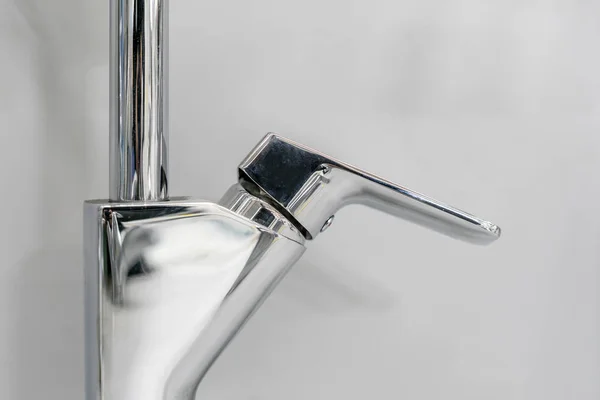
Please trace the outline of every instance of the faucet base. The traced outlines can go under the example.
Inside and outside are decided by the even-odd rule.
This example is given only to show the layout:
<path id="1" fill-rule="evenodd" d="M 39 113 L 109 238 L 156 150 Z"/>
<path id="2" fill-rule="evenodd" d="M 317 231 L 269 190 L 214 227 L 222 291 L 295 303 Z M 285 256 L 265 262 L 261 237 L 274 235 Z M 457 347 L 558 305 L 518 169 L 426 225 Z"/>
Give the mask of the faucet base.
<path id="1" fill-rule="evenodd" d="M 303 245 L 214 203 L 198 200 L 179 199 L 170 201 L 147 203 L 113 203 L 106 201 L 87 201 L 84 206 L 86 321 L 86 358 L 87 400 L 193 400 L 198 384 L 216 358 L 305 250 Z"/>

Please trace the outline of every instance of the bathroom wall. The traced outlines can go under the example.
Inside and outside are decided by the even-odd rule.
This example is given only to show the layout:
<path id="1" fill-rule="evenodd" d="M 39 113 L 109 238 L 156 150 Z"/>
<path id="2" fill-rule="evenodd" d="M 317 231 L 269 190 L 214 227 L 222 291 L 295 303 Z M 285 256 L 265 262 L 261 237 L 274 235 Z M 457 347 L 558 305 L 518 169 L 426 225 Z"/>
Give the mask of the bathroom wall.
<path id="1" fill-rule="evenodd" d="M 177 1 L 171 7 L 171 193 L 215 200 L 235 181 L 237 163 L 265 133 L 272 130 L 500 224 L 504 237 L 491 247 L 472 247 L 361 207 L 343 209 L 328 232 L 322 234 L 213 368 L 199 392 L 199 398 L 228 400 L 383 399 L 597 400 L 600 396 L 600 118 L 599 1 L 430 0 L 310 1 Z M 82 400 L 83 386 L 81 207 L 82 199 L 108 196 L 108 89 L 108 1 L 52 0 L 0 0 L 0 169 L 2 217 L 0 279 L 0 398 L 14 400 Z"/>

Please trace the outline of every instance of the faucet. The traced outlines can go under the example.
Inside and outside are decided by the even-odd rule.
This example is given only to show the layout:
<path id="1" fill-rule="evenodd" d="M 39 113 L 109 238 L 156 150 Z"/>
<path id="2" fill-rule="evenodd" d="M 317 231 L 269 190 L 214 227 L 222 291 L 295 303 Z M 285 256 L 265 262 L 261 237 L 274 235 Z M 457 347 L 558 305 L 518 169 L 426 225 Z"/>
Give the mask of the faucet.
<path id="1" fill-rule="evenodd" d="M 305 245 L 327 229 L 339 209 L 350 204 L 363 204 L 458 239 L 477 244 L 489 244 L 500 236 L 500 228 L 489 222 L 369 173 L 276 134 L 267 134 L 239 165 L 237 179 L 218 202 L 168 196 L 168 0 L 111 0 L 110 107 L 110 200 L 86 200 L 84 207 L 86 366 L 86 400 L 193 400 L 198 385 L 214 361 L 304 252 Z"/>

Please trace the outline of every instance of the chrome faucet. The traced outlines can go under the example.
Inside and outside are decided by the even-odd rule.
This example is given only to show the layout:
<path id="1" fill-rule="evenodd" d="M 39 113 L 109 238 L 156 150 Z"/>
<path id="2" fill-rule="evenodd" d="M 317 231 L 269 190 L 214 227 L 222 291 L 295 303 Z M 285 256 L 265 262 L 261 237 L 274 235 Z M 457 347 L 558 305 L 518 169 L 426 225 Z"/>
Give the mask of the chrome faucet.
<path id="1" fill-rule="evenodd" d="M 193 400 L 198 385 L 211 365 L 305 250 L 305 244 L 329 227 L 337 210 L 348 204 L 360 203 L 459 239 L 478 244 L 489 244 L 501 235 L 496 225 L 390 182 L 275 134 L 267 134 L 240 164 L 237 180 L 218 202 L 168 197 L 167 139 L 168 117 L 167 54 L 167 0 L 111 0 L 111 115 L 110 200 L 85 201 L 84 221 L 86 308 L 86 400 Z"/>

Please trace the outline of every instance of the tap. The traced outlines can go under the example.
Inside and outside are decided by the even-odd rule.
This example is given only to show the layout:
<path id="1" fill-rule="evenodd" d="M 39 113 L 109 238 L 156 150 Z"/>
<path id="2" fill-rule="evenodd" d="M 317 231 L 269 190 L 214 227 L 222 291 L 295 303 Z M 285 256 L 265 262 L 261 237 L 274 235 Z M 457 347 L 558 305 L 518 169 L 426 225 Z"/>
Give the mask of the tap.
<path id="1" fill-rule="evenodd" d="M 111 62 L 110 187 L 108 200 L 89 200 L 84 203 L 85 314 L 86 336 L 86 400 L 192 400 L 203 377 L 220 354 L 305 251 L 306 245 L 329 227 L 338 209 L 351 204 L 362 204 L 455 238 L 475 244 L 489 244 L 500 236 L 500 228 L 492 223 L 396 184 L 274 133 L 267 134 L 238 166 L 237 178 L 218 202 L 168 196 L 168 31 L 168 0 L 111 0 Z"/>

